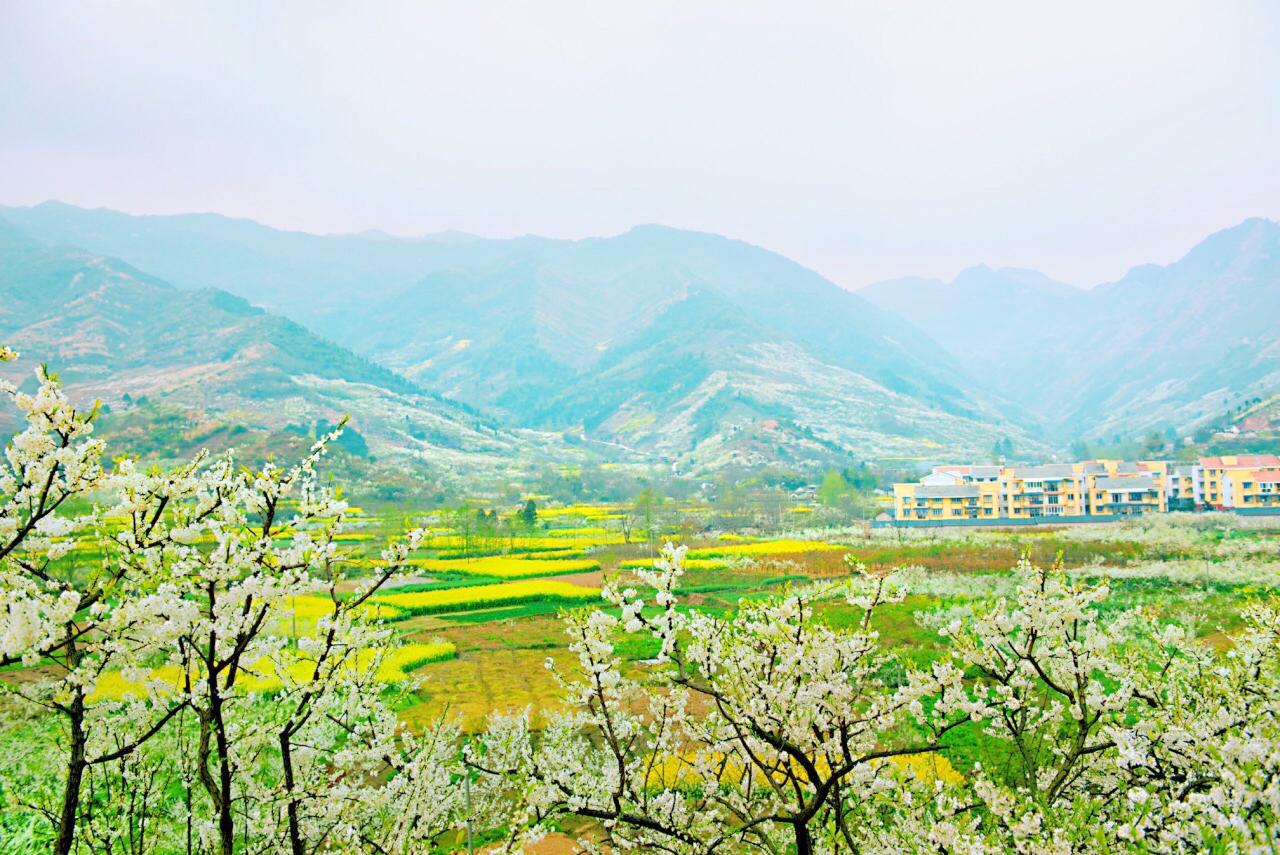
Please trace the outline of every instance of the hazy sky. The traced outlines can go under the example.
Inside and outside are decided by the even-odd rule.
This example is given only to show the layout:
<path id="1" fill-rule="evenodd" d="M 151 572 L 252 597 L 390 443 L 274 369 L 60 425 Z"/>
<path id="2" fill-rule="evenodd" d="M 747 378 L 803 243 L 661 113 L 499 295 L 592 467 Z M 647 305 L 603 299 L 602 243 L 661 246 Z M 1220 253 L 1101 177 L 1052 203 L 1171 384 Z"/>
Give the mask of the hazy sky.
<path id="1" fill-rule="evenodd" d="M 1080 285 L 1118 277 L 1133 263 L 1173 260 L 1207 233 L 1254 215 L 1280 218 L 1280 2 L 849 3 L 637 2 L 527 3 L 88 3 L 0 0 L 0 204 L 28 204 L 49 198 L 140 213 L 215 211 L 309 231 L 385 230 L 406 236 L 453 228 L 497 237 L 531 232 L 565 238 L 616 233 L 638 223 L 657 222 L 733 235 L 790 255 L 849 287 L 904 273 L 949 276 L 972 263 L 1031 266 Z"/>

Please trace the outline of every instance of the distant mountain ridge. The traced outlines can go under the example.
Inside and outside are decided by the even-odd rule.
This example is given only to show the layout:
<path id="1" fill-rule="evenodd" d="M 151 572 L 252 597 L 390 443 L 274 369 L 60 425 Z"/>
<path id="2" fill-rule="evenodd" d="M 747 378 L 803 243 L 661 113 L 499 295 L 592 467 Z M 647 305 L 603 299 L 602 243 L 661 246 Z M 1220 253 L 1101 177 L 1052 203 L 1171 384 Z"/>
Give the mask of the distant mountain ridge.
<path id="1" fill-rule="evenodd" d="M 378 235 L 327 237 L 283 232 L 211 215 L 141 217 L 48 204 L 0 210 L 0 217 L 47 242 L 88 246 L 187 288 L 223 287 L 259 305 L 272 307 L 420 385 L 502 416 L 509 426 L 576 431 L 692 468 L 783 460 L 794 462 L 879 456 L 917 456 L 954 446 L 977 455 L 1005 435 L 1035 445 L 990 396 L 971 393 L 972 379 L 957 371 L 944 351 L 917 329 L 783 256 L 724 237 L 645 225 L 618 236 L 567 242 L 531 237 L 502 241 L 453 235 L 411 241 Z M 808 387 L 836 385 L 819 397 Z"/>
<path id="2" fill-rule="evenodd" d="M 982 268 L 964 272 L 949 285 L 933 280 L 894 280 L 873 284 L 858 292 L 868 299 L 913 321 L 1003 396 L 1019 404 L 1046 426 L 1050 438 L 1062 440 L 1076 433 L 1103 437 L 1171 426 L 1183 431 L 1213 417 L 1226 403 L 1280 390 L 1280 224 L 1257 217 L 1209 236 L 1172 265 L 1139 265 L 1119 280 L 1084 292 L 1032 273 Z"/>
<path id="3" fill-rule="evenodd" d="M 489 258 L 493 241 L 456 232 L 411 239 L 393 237 L 378 231 L 352 235 L 321 235 L 274 229 L 252 221 L 210 213 L 170 215 L 133 215 L 107 209 L 87 209 L 52 201 L 29 207 L 0 207 L 0 216 L 32 239 L 49 244 L 78 247 L 124 261 L 182 289 L 219 288 L 293 319 L 330 338 L 351 308 L 389 296 L 416 283 L 427 271 L 472 263 L 474 257 Z M 497 243 L 502 251 L 517 250 L 522 240 Z"/>
<path id="4" fill-rule="evenodd" d="M 268 430 L 335 422 L 348 413 L 376 453 L 457 466 L 490 465 L 529 449 L 530 443 L 502 430 L 484 418 L 420 389 L 408 379 L 319 337 L 290 320 L 254 307 L 241 297 L 215 289 L 182 291 L 121 261 L 71 247 L 45 245 L 28 238 L 18 229 L 0 222 L 0 340 L 24 355 L 20 362 L 3 366 L 3 375 L 17 383 L 30 383 L 33 364 L 44 361 L 57 369 L 71 394 L 83 402 L 96 398 L 119 412 L 142 399 L 199 413 L 230 414 L 243 426 Z"/>
<path id="5" fill-rule="evenodd" d="M 950 282 L 908 277 L 849 292 L 787 258 L 737 240 L 658 226 L 640 226 L 620 235 L 571 241 L 533 237 L 499 240 L 454 233 L 404 239 L 377 232 L 332 237 L 283 231 L 211 214 L 143 217 L 48 202 L 31 208 L 0 208 L 0 241 L 7 230 L 128 263 L 139 281 L 150 277 L 198 293 L 195 307 L 217 288 L 286 316 L 351 351 L 348 369 L 394 394 L 420 386 L 497 416 L 509 427 L 570 432 L 690 468 L 773 461 L 812 462 L 839 457 L 985 456 L 996 439 L 1010 436 L 1028 453 L 1045 453 L 1076 438 L 1196 427 L 1234 400 L 1280 390 L 1276 329 L 1280 327 L 1280 226 L 1254 219 L 1211 236 L 1174 264 L 1138 266 L 1120 280 L 1086 292 L 1026 269 L 975 266 Z M 184 327 L 182 307 L 173 308 L 174 322 Z M 264 342 L 283 332 L 263 329 Z"/>
<path id="6" fill-rule="evenodd" d="M 780 459 L 829 458 L 843 450 L 878 455 L 919 454 L 933 443 L 956 443 L 971 449 L 985 448 L 1006 432 L 1026 438 L 986 397 L 971 397 L 944 352 L 918 330 L 782 256 L 721 236 L 643 225 L 616 237 L 541 242 L 489 265 L 435 273 L 369 311 L 352 315 L 347 339 L 353 347 L 429 386 L 483 408 L 496 409 L 517 423 L 545 427 L 580 425 L 591 433 L 647 451 L 658 451 L 693 466 L 728 464 L 774 456 Z M 806 385 L 778 382 L 779 372 L 794 374 L 800 364 L 848 380 L 842 396 L 851 402 L 877 400 L 883 410 L 805 407 Z M 747 442 L 757 424 L 778 423 L 777 433 Z M 893 432 L 877 428 L 873 421 L 900 415 Z M 766 349 L 774 361 L 752 359 Z"/>

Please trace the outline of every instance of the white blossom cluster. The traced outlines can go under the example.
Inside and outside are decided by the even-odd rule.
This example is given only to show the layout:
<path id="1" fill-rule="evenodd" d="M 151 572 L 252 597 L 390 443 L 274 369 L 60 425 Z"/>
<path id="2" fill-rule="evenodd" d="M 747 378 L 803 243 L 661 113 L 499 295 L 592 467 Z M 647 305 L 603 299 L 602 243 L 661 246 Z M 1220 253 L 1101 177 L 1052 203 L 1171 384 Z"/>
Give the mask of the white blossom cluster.
<path id="1" fill-rule="evenodd" d="M 926 667 L 911 668 L 880 650 L 873 614 L 905 593 L 889 579 L 858 568 L 848 581 L 744 603 L 725 617 L 682 608 L 676 598 L 684 550 L 668 547 L 654 569 L 635 573 L 635 587 L 608 587 L 603 595 L 615 610 L 572 614 L 568 626 L 579 674 L 562 676 L 571 706 L 535 733 L 527 715 L 495 717 L 467 762 L 490 788 L 512 800 L 490 822 L 515 829 L 507 845 L 516 851 L 568 814 L 591 818 L 599 831 L 578 841 L 583 851 L 710 852 L 852 852 L 1059 853 L 1137 851 L 1273 851 L 1280 838 L 1280 612 L 1261 603 L 1243 615 L 1247 628 L 1225 654 L 1195 640 L 1185 627 L 1139 611 L 1111 610 L 1107 585 L 1078 582 L 1060 571 L 1019 564 L 1015 586 L 1001 590 L 990 606 L 961 611 L 936 627 L 951 649 Z M 982 745 L 983 762 L 950 775 L 920 774 L 917 760 L 946 754 L 963 732 Z M 658 655 L 645 666 L 626 662 L 618 652 L 619 641 L 636 636 L 653 638 Z M 848 626 L 821 619 L 821 608 L 833 602 L 847 603 L 861 619 Z"/>
<path id="2" fill-rule="evenodd" d="M 680 603 L 685 551 L 668 546 L 656 564 L 605 585 L 603 606 L 566 615 L 573 667 L 554 669 L 567 707 L 535 725 L 529 714 L 493 717 L 477 740 L 466 743 L 448 720 L 411 733 L 395 714 L 395 695 L 376 675 L 392 639 L 367 606 L 424 540 L 421 528 L 387 545 L 376 560 L 356 560 L 338 545 L 348 508 L 316 475 L 332 433 L 295 466 L 247 468 L 230 456 L 199 457 L 176 469 L 146 468 L 127 458 L 104 464 L 105 448 L 93 435 L 94 413 L 73 408 L 55 377 L 41 368 L 35 393 L 0 387 L 24 420 L 0 464 L 0 666 L 25 666 L 20 679 L 0 679 L 0 727 L 29 735 L 0 760 L 0 822 L 18 813 L 31 818 L 19 832 L 31 852 L 412 853 L 459 845 L 453 834 L 469 820 L 517 851 L 571 816 L 586 819 L 578 845 L 585 852 L 736 853 L 952 853 L 1269 852 L 1280 848 L 1280 607 L 1260 595 L 1221 650 L 1149 606 L 1124 607 L 1108 587 L 1114 580 L 1160 573 L 1188 580 L 1275 583 L 1275 558 L 1222 523 L 1194 533 L 1161 524 L 1129 531 L 1172 556 L 1159 565 L 1041 569 L 1024 560 L 1011 577 L 872 573 L 854 563 L 847 579 L 786 589 L 722 613 Z M 908 594 L 905 583 L 968 601 L 931 616 L 937 650 L 911 660 L 884 649 L 877 622 Z M 325 598 L 327 611 L 300 632 L 289 623 L 298 596 Z"/>
<path id="3" fill-rule="evenodd" d="M 320 439 L 297 466 L 248 469 L 227 456 L 198 458 L 176 469 L 143 468 L 127 457 L 104 467 L 102 442 L 92 437 L 94 414 L 72 407 L 55 376 L 39 369 L 37 391 L 28 395 L 9 385 L 0 390 L 19 411 L 26 426 L 8 445 L 0 475 L 0 665 L 29 665 L 22 680 L 0 682 L 4 710 L 31 709 L 54 731 L 44 744 L 56 746 L 56 769 L 36 771 L 14 765 L 31 787 L 0 786 L 0 797 L 30 811 L 35 836 L 46 834 L 52 851 L 177 851 L 185 845 L 212 852 L 418 851 L 460 821 L 456 774 L 456 729 L 446 723 L 414 735 L 394 715 L 386 684 L 375 677 L 391 636 L 370 614 L 366 601 L 405 564 L 425 534 L 418 529 L 388 546 L 375 562 L 353 562 L 337 547 L 347 505 L 315 476 L 317 465 L 338 431 Z M 306 595 L 327 597 L 333 607 L 303 633 L 290 633 L 291 601 Z M 161 796 L 167 786 L 186 791 L 180 807 Z"/>

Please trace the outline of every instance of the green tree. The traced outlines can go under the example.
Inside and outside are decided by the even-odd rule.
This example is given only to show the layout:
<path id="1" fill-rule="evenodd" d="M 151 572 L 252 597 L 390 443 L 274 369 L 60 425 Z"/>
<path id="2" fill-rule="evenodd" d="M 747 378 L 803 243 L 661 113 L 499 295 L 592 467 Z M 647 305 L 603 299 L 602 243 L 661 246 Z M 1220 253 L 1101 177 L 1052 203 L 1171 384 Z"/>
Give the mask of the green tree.
<path id="1" fill-rule="evenodd" d="M 817 498 L 820 503 L 831 508 L 841 508 L 847 506 L 851 497 L 852 488 L 841 472 L 832 470 L 827 472 L 817 492 Z"/>
<path id="2" fill-rule="evenodd" d="M 536 502 L 531 498 L 529 498 L 518 513 L 519 521 L 528 528 L 533 528 L 537 523 L 538 518 Z"/>
<path id="3" fill-rule="evenodd" d="M 659 516 L 665 501 L 665 497 L 652 487 L 646 486 L 637 495 L 633 501 L 634 515 L 648 540 L 656 543 L 659 533 Z"/>

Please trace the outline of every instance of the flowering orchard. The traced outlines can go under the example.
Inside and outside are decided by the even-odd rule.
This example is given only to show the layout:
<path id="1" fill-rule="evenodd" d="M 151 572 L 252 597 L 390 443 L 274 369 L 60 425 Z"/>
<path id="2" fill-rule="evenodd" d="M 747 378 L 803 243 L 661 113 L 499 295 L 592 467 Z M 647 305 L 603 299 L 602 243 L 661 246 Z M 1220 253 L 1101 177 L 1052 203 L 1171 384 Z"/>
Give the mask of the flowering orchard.
<path id="1" fill-rule="evenodd" d="M 29 737 L 0 778 L 0 832 L 7 851 L 101 852 L 252 851 L 416 850 L 453 825 L 456 790 L 445 762 L 454 750 L 450 728 L 412 735 L 396 720 L 384 678 L 398 658 L 389 631 L 369 618 L 366 604 L 406 563 L 423 536 L 418 530 L 385 547 L 379 560 L 351 578 L 339 542 L 347 506 L 315 476 L 330 435 L 292 468 L 241 469 L 231 457 L 201 457 L 173 470 L 143 469 L 127 458 L 105 467 L 103 444 L 92 436 L 94 413 L 73 408 L 54 376 L 41 369 L 34 394 L 3 387 L 26 426 L 8 445 L 0 478 L 0 666 L 27 666 L 22 679 L 0 682 L 5 722 Z M 299 595 L 327 600 L 310 633 L 291 636 L 279 630 Z"/>
<path id="2" fill-rule="evenodd" d="M 34 393 L 2 388 L 25 422 L 0 466 L 0 851 L 74 853 L 405 853 L 459 851 L 467 834 L 487 851 L 517 851 L 552 830 L 572 832 L 581 851 L 682 853 L 1055 853 L 1275 851 L 1280 845 L 1280 633 L 1273 540 L 1240 537 L 1232 526 L 1126 529 L 1125 537 L 1162 551 L 1157 562 L 1039 567 L 1024 559 L 1012 572 L 942 576 L 932 570 L 869 571 L 853 560 L 842 577 L 765 579 L 721 565 L 834 553 L 840 546 L 792 539 L 714 548 L 695 563 L 670 546 L 654 565 L 610 571 L 600 592 L 549 578 L 447 588 L 415 581 L 428 533 L 419 528 L 388 541 L 374 560 L 353 556 L 349 508 L 317 474 L 330 436 L 293 466 L 246 470 L 230 456 L 202 457 L 168 470 L 110 458 L 93 432 L 94 414 L 73 408 L 53 375 L 41 371 Z M 494 716 L 468 739 L 447 716 L 412 732 L 401 721 L 417 665 L 454 656 L 453 643 L 421 637 L 441 611 L 549 601 L 565 604 L 570 659 L 549 659 L 564 700 L 554 712 Z M 1225 630 L 1207 637 L 1157 598 L 1151 580 L 1176 578 L 1184 591 L 1249 583 Z M 924 651 L 886 642 L 886 622 L 919 601 L 936 605 L 919 616 L 931 641 Z M 753 579 L 768 588 L 728 602 L 714 579 Z M 932 541 L 883 546 L 932 550 Z"/>
<path id="3" fill-rule="evenodd" d="M 484 785 L 506 795 L 506 813 L 492 822 L 512 830 L 508 845 L 514 851 L 568 816 L 593 820 L 580 844 L 585 851 L 724 852 L 963 852 L 1272 851 L 1280 840 L 1280 618 L 1274 600 L 1257 602 L 1242 615 L 1245 627 L 1226 654 L 1193 640 L 1184 626 L 1137 611 L 1107 612 L 1109 589 L 1022 563 L 1010 594 L 949 618 L 938 629 L 951 643 L 948 654 L 917 670 L 881 648 L 871 618 L 905 594 L 888 576 L 858 572 L 844 582 L 800 589 L 716 616 L 681 607 L 676 594 L 683 571 L 683 550 L 668 548 L 654 570 L 637 572 L 636 588 L 607 588 L 603 595 L 617 609 L 571 615 L 569 633 L 580 671 L 562 676 L 572 707 L 535 733 L 527 716 L 495 717 L 466 760 Z M 652 636 L 661 645 L 656 667 L 640 675 L 624 667 L 617 646 L 635 633 Z M 985 761 L 951 774 L 921 774 L 921 760 L 976 742 Z M 864 617 L 843 630 L 814 619 L 818 606 L 835 599 L 851 605 Z"/>

